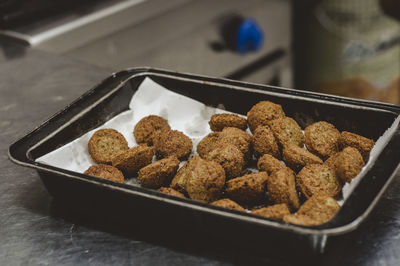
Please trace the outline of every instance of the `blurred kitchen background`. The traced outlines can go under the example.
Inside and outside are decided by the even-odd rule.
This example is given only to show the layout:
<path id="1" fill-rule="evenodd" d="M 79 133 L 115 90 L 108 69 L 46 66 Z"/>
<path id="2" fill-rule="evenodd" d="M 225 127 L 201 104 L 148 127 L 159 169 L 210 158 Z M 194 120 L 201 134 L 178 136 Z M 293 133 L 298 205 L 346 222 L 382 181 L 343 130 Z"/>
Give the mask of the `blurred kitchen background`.
<path id="1" fill-rule="evenodd" d="M 251 82 L 323 92 L 345 96 L 400 104 L 400 0 L 205 0 L 0 0 L 0 42 L 5 39 L 36 49 L 69 57 L 116 72 L 129 67 L 148 66 L 217 77 L 223 77 Z M 0 59 L 16 55 L 0 48 Z"/>

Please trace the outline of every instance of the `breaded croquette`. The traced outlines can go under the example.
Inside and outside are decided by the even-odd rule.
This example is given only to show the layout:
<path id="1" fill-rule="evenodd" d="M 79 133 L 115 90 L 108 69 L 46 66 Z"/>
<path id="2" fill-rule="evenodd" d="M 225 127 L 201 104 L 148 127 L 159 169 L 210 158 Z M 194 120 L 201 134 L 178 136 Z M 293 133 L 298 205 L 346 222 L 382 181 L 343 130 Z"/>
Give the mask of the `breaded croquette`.
<path id="1" fill-rule="evenodd" d="M 304 137 L 302 131 L 300 127 L 295 120 L 289 117 L 282 117 L 269 122 L 269 125 L 276 139 L 281 146 L 288 144 L 293 144 L 303 148 L 304 142 Z"/>
<path id="2" fill-rule="evenodd" d="M 251 139 L 251 142 L 254 153 L 257 158 L 258 158 L 265 154 L 270 154 L 275 157 L 278 158 L 280 157 L 279 149 L 273 133 L 269 127 L 267 126 L 260 126 L 256 128 Z"/>
<path id="3" fill-rule="evenodd" d="M 244 131 L 237 128 L 231 127 L 226 127 L 220 132 L 218 141 L 221 142 L 235 145 L 243 154 L 246 162 L 251 158 L 251 148 L 250 144 L 251 140 L 251 136 Z"/>
<path id="4" fill-rule="evenodd" d="M 336 213 L 340 207 L 336 200 L 329 196 L 321 194 L 315 194 L 304 203 L 300 208 L 297 213 L 297 214 L 309 216 L 311 218 L 318 221 L 322 224 L 330 220 Z"/>
<path id="5" fill-rule="evenodd" d="M 269 121 L 279 118 L 283 117 L 286 115 L 285 114 L 281 106 L 281 105 L 273 103 L 269 101 L 261 101 L 252 107 L 247 114 L 247 121 L 251 132 L 254 133 L 254 132 L 258 126 L 262 125 L 264 126 L 268 125 Z"/>
<path id="6" fill-rule="evenodd" d="M 285 221 L 285 222 L 297 225 L 308 226 L 316 226 L 321 224 L 319 221 L 312 218 L 308 216 L 299 214 L 290 214 L 283 217 L 283 221 Z"/>
<path id="7" fill-rule="evenodd" d="M 274 205 L 257 209 L 251 211 L 253 212 L 250 213 L 257 215 L 272 219 L 281 220 L 282 220 L 285 215 L 289 215 L 290 213 L 288 206 L 285 204 L 276 204 Z"/>
<path id="8" fill-rule="evenodd" d="M 112 165 L 120 170 L 128 177 L 136 175 L 139 170 L 140 169 L 151 163 L 154 155 L 154 151 L 153 147 L 150 147 L 145 144 L 141 144 L 141 145 L 131 148 L 119 154 L 112 159 Z"/>
<path id="9" fill-rule="evenodd" d="M 355 178 L 362 169 L 364 165 L 364 162 L 362 157 L 360 153 L 356 148 L 350 147 L 346 147 L 341 151 L 336 160 L 336 173 L 340 179 L 344 182 L 350 183 L 353 178 Z"/>
<path id="10" fill-rule="evenodd" d="M 204 158 L 208 153 L 214 149 L 218 143 L 220 132 L 214 132 L 210 133 L 206 136 L 198 143 L 197 148 L 196 150 L 200 157 Z"/>
<path id="11" fill-rule="evenodd" d="M 335 170 L 336 172 L 336 165 L 337 157 L 339 156 L 340 152 L 336 152 L 338 153 L 332 154 L 328 159 L 327 158 L 323 164 L 328 166 Z"/>
<path id="12" fill-rule="evenodd" d="M 90 139 L 88 143 L 88 151 L 92 159 L 97 163 L 103 164 L 107 164 L 111 163 L 113 157 L 124 151 L 128 150 L 128 144 L 126 140 L 122 134 L 117 131 L 113 129 L 100 129 L 95 132 Z"/>
<path id="13" fill-rule="evenodd" d="M 221 165 L 215 162 L 202 159 L 198 156 L 191 157 L 178 172 L 171 182 L 171 187 L 183 193 L 187 193 L 191 199 L 209 202 L 215 201 L 220 197 L 225 181 L 225 172 Z"/>
<path id="14" fill-rule="evenodd" d="M 221 199 L 213 202 L 210 204 L 217 206 L 229 209 L 234 210 L 245 212 L 245 209 L 237 203 L 231 200 L 232 199 L 224 198 L 226 199 Z"/>
<path id="15" fill-rule="evenodd" d="M 84 173 L 84 174 L 101 178 L 116 182 L 123 183 L 124 183 L 124 176 L 122 172 L 116 168 L 112 166 L 103 164 L 97 164 L 90 166 Z"/>
<path id="16" fill-rule="evenodd" d="M 137 143 L 145 143 L 149 145 L 153 145 L 154 140 L 157 135 L 162 132 L 170 130 L 170 127 L 167 120 L 159 116 L 154 115 L 150 115 L 143 118 L 138 122 L 134 128 L 134 136 Z"/>
<path id="17" fill-rule="evenodd" d="M 284 161 L 286 165 L 293 169 L 295 171 L 297 171 L 302 168 L 306 165 L 311 164 L 322 164 L 323 162 L 319 157 L 311 153 L 305 149 L 293 144 L 287 144 L 283 146 L 282 156 Z"/>
<path id="18" fill-rule="evenodd" d="M 194 156 L 184 163 L 184 164 L 178 171 L 177 173 L 174 177 L 171 182 L 170 187 L 182 193 L 186 193 L 186 184 L 189 176 L 191 175 L 192 169 L 194 169 L 198 163 L 202 160 L 199 156 Z"/>
<path id="19" fill-rule="evenodd" d="M 340 132 L 333 125 L 329 123 L 324 121 L 320 121 L 306 127 L 304 131 L 305 145 L 309 151 L 324 159 L 339 151 L 339 144 Z"/>
<path id="20" fill-rule="evenodd" d="M 247 204 L 253 204 L 262 203 L 265 198 L 265 188 L 268 178 L 267 173 L 263 172 L 253 174 L 249 174 L 229 180 L 226 184 L 226 188 L 225 190 L 229 197 L 236 201 Z"/>
<path id="21" fill-rule="evenodd" d="M 204 159 L 217 162 L 224 168 L 227 179 L 231 179 L 240 175 L 245 164 L 244 157 L 241 151 L 235 146 L 233 144 L 219 143 L 215 148 L 203 157 Z"/>
<path id="22" fill-rule="evenodd" d="M 158 136 L 154 144 L 156 154 L 158 158 L 165 158 L 173 155 L 177 157 L 178 159 L 182 160 L 188 157 L 192 150 L 193 146 L 191 139 L 181 132 L 176 130 L 168 130 L 170 131 L 161 132 Z"/>
<path id="23" fill-rule="evenodd" d="M 173 189 L 174 188 L 166 187 L 162 187 L 157 190 L 157 191 L 162 193 L 178 197 L 180 197 L 184 198 L 186 196 L 180 192 Z"/>
<path id="24" fill-rule="evenodd" d="M 260 171 L 265 171 L 269 175 L 273 172 L 278 170 L 286 168 L 286 166 L 277 159 L 271 155 L 269 154 L 265 154 L 258 160 L 257 167 L 259 170 Z"/>
<path id="25" fill-rule="evenodd" d="M 217 200 L 221 195 L 226 179 L 224 170 L 221 165 L 213 161 L 202 160 L 201 157 L 197 164 L 195 164 L 187 178 L 186 187 L 187 195 L 192 199 L 207 202 L 211 202 Z"/>
<path id="26" fill-rule="evenodd" d="M 154 188 L 158 188 L 164 185 L 169 185 L 169 184 L 173 177 L 176 173 L 178 169 L 180 161 L 174 156 L 168 157 L 148 165 L 140 169 L 138 173 L 138 179 L 143 187 Z"/>
<path id="27" fill-rule="evenodd" d="M 343 131 L 340 136 L 339 142 L 341 147 L 344 149 L 344 148 L 349 146 L 357 149 L 361 154 L 365 163 L 368 162 L 370 152 L 375 144 L 373 140 L 364 137 L 356 134 L 345 131 Z"/>
<path id="28" fill-rule="evenodd" d="M 246 130 L 247 128 L 247 122 L 246 118 L 239 116 L 235 114 L 213 114 L 209 122 L 210 128 L 213 131 L 221 131 L 226 127 L 234 127 L 238 128 L 242 130 Z"/>
<path id="29" fill-rule="evenodd" d="M 283 203 L 287 204 L 291 210 L 297 210 L 300 205 L 298 195 L 296 190 L 295 177 L 295 173 L 289 168 L 287 167 L 273 172 L 269 177 L 267 186 L 270 199 L 276 204 Z"/>
<path id="30" fill-rule="evenodd" d="M 309 164 L 304 167 L 296 176 L 296 184 L 300 191 L 308 198 L 309 198 L 316 194 L 321 194 L 333 197 L 339 194 L 342 187 L 341 183 L 337 177 L 334 170 L 330 167 L 326 165 L 322 164 Z"/>

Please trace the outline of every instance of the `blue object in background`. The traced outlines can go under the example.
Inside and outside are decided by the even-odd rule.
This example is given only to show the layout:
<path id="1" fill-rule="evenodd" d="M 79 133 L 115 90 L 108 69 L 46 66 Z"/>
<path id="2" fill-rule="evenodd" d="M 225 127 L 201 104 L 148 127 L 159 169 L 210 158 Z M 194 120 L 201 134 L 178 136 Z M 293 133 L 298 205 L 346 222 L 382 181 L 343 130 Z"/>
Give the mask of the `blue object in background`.
<path id="1" fill-rule="evenodd" d="M 261 48 L 263 43 L 264 35 L 262 30 L 255 20 L 251 19 L 244 19 L 237 30 L 236 49 L 240 54 L 245 54 L 249 52 L 257 51 Z"/>

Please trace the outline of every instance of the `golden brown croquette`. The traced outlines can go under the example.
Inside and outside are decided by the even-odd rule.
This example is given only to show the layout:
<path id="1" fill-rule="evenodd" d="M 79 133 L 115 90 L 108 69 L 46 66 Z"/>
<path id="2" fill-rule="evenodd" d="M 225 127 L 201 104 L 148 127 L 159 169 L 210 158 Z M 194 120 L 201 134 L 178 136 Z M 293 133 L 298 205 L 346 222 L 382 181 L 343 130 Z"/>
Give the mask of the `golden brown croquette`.
<path id="1" fill-rule="evenodd" d="M 269 121 L 279 118 L 284 117 L 285 115 L 281 105 L 273 103 L 269 101 L 261 101 L 252 107 L 247 114 L 247 121 L 251 132 L 254 133 L 254 132 L 258 126 L 262 125 L 264 126 L 268 125 Z"/>
<path id="2" fill-rule="evenodd" d="M 88 151 L 93 161 L 97 163 L 103 164 L 107 164 L 111 163 L 113 157 L 124 151 L 128 150 L 128 144 L 126 140 L 123 135 L 116 130 L 107 128 L 108 129 L 102 129 L 98 130 L 93 134 L 88 143 Z"/>
<path id="3" fill-rule="evenodd" d="M 260 157 L 265 154 L 270 154 L 275 157 L 278 158 L 280 157 L 279 149 L 273 133 L 269 127 L 267 126 L 260 126 L 256 128 L 251 139 L 251 142 L 254 153 L 257 158 Z"/>
<path id="4" fill-rule="evenodd" d="M 160 132 L 162 132 L 170 130 L 170 127 L 167 120 L 159 116 L 154 115 L 150 115 L 143 118 L 138 122 L 134 128 L 134 136 L 137 143 L 145 143 L 149 145 L 153 145 L 154 139 Z"/>
<path id="5" fill-rule="evenodd" d="M 186 185 L 188 178 L 191 174 L 192 171 L 201 160 L 202 159 L 198 156 L 194 156 L 184 163 L 184 164 L 178 171 L 174 178 L 173 178 L 171 182 L 170 187 L 182 193 L 186 193 Z"/>
<path id="6" fill-rule="evenodd" d="M 138 173 L 138 179 L 143 187 L 152 188 L 158 188 L 164 185 L 168 185 L 173 177 L 176 173 L 178 169 L 180 161 L 175 156 L 171 156 L 148 165 L 140 169 Z"/>
<path id="7" fill-rule="evenodd" d="M 267 172 L 260 172 L 253 174 L 249 174 L 229 180 L 226 184 L 226 188 L 225 190 L 229 197 L 236 201 L 247 204 L 253 204 L 262 203 L 265 198 L 265 188 L 268 178 Z"/>
<path id="8" fill-rule="evenodd" d="M 285 222 L 297 225 L 308 226 L 316 226 L 321 224 L 321 222 L 310 217 L 305 215 L 297 214 L 290 214 L 283 217 L 283 221 L 285 221 Z"/>
<path id="9" fill-rule="evenodd" d="M 251 145 L 250 147 L 251 140 L 251 136 L 244 131 L 237 128 L 231 127 L 226 127 L 220 132 L 218 142 L 228 143 L 234 145 L 242 152 L 244 156 L 244 160 L 247 162 L 251 157 Z"/>
<path id="10" fill-rule="evenodd" d="M 286 166 L 276 158 L 269 154 L 265 154 L 258 160 L 257 167 L 259 170 L 260 171 L 266 171 L 269 176 L 271 173 L 280 169 L 286 168 Z"/>
<path id="11" fill-rule="evenodd" d="M 269 125 L 276 139 L 280 145 L 293 144 L 303 148 L 304 142 L 304 136 L 300 127 L 295 120 L 289 117 L 282 117 L 269 122 Z"/>
<path id="12" fill-rule="evenodd" d="M 319 224 L 325 223 L 332 219 L 340 207 L 336 200 L 333 198 L 323 194 L 315 194 L 304 203 L 300 208 L 297 213 L 297 214 L 301 215 L 305 215 L 321 223 Z"/>
<path id="13" fill-rule="evenodd" d="M 128 177 L 136 175 L 139 170 L 140 169 L 151 163 L 154 155 L 154 151 L 153 147 L 150 147 L 145 144 L 141 144 L 141 145 L 131 148 L 119 154 L 112 159 L 112 165 L 120 170 Z"/>
<path id="14" fill-rule="evenodd" d="M 334 170 L 330 167 L 326 165 L 322 164 L 308 164 L 297 174 L 296 179 L 297 186 L 302 193 L 308 198 L 309 198 L 316 194 L 322 194 L 333 197 L 339 194 L 341 190 L 342 186 L 336 175 Z"/>
<path id="15" fill-rule="evenodd" d="M 283 203 L 287 204 L 291 210 L 297 210 L 300 205 L 298 195 L 296 190 L 295 177 L 295 173 L 289 168 L 287 167 L 273 172 L 269 177 L 267 186 L 270 199 L 276 204 Z"/>
<path id="16" fill-rule="evenodd" d="M 344 148 L 349 146 L 357 149 L 361 154 L 365 163 L 368 161 L 370 152 L 375 144 L 373 140 L 364 137 L 350 132 L 344 131 L 343 131 L 340 136 L 339 142 L 341 147 L 344 149 Z"/>
<path id="17" fill-rule="evenodd" d="M 324 121 L 320 121 L 306 127 L 304 131 L 305 144 L 308 150 L 313 153 L 324 159 L 339 151 L 339 144 L 340 132 L 336 129 L 334 125 Z"/>
<path id="18" fill-rule="evenodd" d="M 224 170 L 221 165 L 213 161 L 209 161 L 199 158 L 200 160 L 193 167 L 187 177 L 186 185 L 186 189 L 188 196 L 192 199 L 207 202 L 211 202 L 217 200 L 221 195 L 225 182 L 225 174 Z"/>
<path id="19" fill-rule="evenodd" d="M 362 169 L 364 165 L 364 162 L 362 157 L 360 153 L 356 148 L 350 147 L 346 147 L 341 151 L 336 160 L 336 173 L 340 179 L 344 182 L 350 183 L 353 178 L 355 178 Z"/>
<path id="20" fill-rule="evenodd" d="M 278 220 L 282 220 L 285 215 L 289 215 L 290 213 L 288 206 L 285 204 L 276 204 L 274 205 L 257 209 L 251 211 L 253 212 L 250 213 L 257 215 L 272 219 Z"/>
<path id="21" fill-rule="evenodd" d="M 330 167 L 336 171 L 337 166 L 336 168 L 337 157 L 339 156 L 340 152 L 336 152 L 338 153 L 333 154 L 327 159 L 326 160 L 324 163 L 324 165 L 326 165 Z"/>
<path id="22" fill-rule="evenodd" d="M 209 202 L 215 201 L 220 197 L 225 181 L 225 173 L 222 167 L 216 162 L 204 160 L 198 156 L 194 156 L 188 160 L 178 172 L 172 181 L 170 187 L 183 193 L 187 193 L 191 199 Z"/>
<path id="23" fill-rule="evenodd" d="M 223 199 L 221 199 L 213 202 L 210 204 L 217 206 L 233 210 L 245 212 L 245 209 L 237 203 L 227 198 Z"/>
<path id="24" fill-rule="evenodd" d="M 179 197 L 185 198 L 184 197 L 186 196 L 180 192 L 177 191 L 169 187 L 162 187 L 157 190 L 157 191 L 163 193 L 174 196 Z"/>
<path id="25" fill-rule="evenodd" d="M 311 164 L 322 164 L 323 162 L 319 157 L 311 153 L 305 149 L 293 144 L 287 144 L 283 146 L 282 156 L 284 161 L 286 165 L 293 169 L 295 171 L 297 171 L 302 168 L 306 165 Z"/>
<path id="26" fill-rule="evenodd" d="M 122 172 L 116 168 L 112 166 L 103 164 L 97 164 L 90 166 L 84 173 L 84 174 L 101 178 L 116 182 L 123 183 L 124 183 L 124 176 Z"/>
<path id="27" fill-rule="evenodd" d="M 210 133 L 206 136 L 198 143 L 197 148 L 196 150 L 200 157 L 204 158 L 208 153 L 214 149 L 218 143 L 220 132 L 214 132 Z"/>
<path id="28" fill-rule="evenodd" d="M 213 131 L 221 131 L 226 127 L 234 127 L 238 128 L 242 130 L 246 130 L 247 128 L 247 122 L 246 118 L 238 116 L 237 114 L 213 114 L 209 122 L 210 128 Z"/>
<path id="29" fill-rule="evenodd" d="M 231 144 L 223 143 L 219 143 L 216 147 L 205 156 L 203 158 L 207 160 L 214 161 L 220 164 L 224 168 L 227 179 L 231 179 L 240 175 L 245 164 L 244 157 L 241 151 L 235 146 Z"/>
<path id="30" fill-rule="evenodd" d="M 176 130 L 169 130 L 159 134 L 157 139 L 154 145 L 157 158 L 165 158 L 173 155 L 177 157 L 178 159 L 182 160 L 188 157 L 192 150 L 193 146 L 191 139 L 181 132 Z"/>

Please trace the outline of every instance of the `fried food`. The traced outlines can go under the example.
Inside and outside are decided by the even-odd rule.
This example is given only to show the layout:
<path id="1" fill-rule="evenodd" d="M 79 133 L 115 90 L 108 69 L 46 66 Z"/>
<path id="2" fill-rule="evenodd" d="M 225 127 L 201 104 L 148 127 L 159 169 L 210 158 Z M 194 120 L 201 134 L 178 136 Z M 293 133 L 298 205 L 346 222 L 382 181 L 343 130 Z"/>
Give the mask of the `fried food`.
<path id="1" fill-rule="evenodd" d="M 171 187 L 181 192 L 186 192 L 191 199 L 209 202 L 215 201 L 220 197 L 225 181 L 225 172 L 221 165 L 215 162 L 205 160 L 197 156 L 194 156 L 186 162 L 184 166 L 180 169 L 174 178 L 171 183 Z"/>
<path id="2" fill-rule="evenodd" d="M 344 148 L 349 146 L 357 149 L 361 154 L 365 163 L 368 161 L 370 152 L 375 144 L 373 140 L 364 137 L 356 134 L 345 131 L 343 131 L 340 136 L 339 141 L 340 145 L 344 150 Z"/>
<path id="3" fill-rule="evenodd" d="M 150 147 L 145 144 L 141 144 L 141 145 L 131 148 L 119 154 L 112 159 L 112 165 L 120 170 L 128 176 L 136 175 L 139 170 L 140 169 L 151 163 L 154 155 L 154 151 L 153 147 Z"/>
<path id="4" fill-rule="evenodd" d="M 186 193 L 186 184 L 189 176 L 191 175 L 192 169 L 194 169 L 201 159 L 199 156 L 193 156 L 187 161 L 185 163 L 178 171 L 176 175 L 174 177 L 171 182 L 170 187 L 182 193 Z"/>
<path id="5" fill-rule="evenodd" d="M 336 168 L 337 157 L 339 156 L 340 152 L 338 152 L 334 154 L 329 157 L 324 163 L 324 165 L 326 165 L 330 167 L 336 171 L 337 166 Z"/>
<path id="6" fill-rule="evenodd" d="M 191 139 L 181 132 L 176 130 L 170 130 L 168 131 L 162 132 L 158 135 L 157 139 L 154 144 L 156 154 L 158 158 L 165 158 L 174 155 L 179 159 L 182 160 L 188 157 L 192 150 L 193 146 Z"/>
<path id="7" fill-rule="evenodd" d="M 242 130 L 246 130 L 247 128 L 247 122 L 246 118 L 238 116 L 239 115 L 233 114 L 213 114 L 209 122 L 210 128 L 213 131 L 221 131 L 226 127 L 234 127 L 238 128 Z"/>
<path id="8" fill-rule="evenodd" d="M 150 115 L 143 118 L 135 125 L 134 130 L 134 136 L 137 143 L 145 143 L 149 145 L 149 146 L 153 145 L 155 137 L 160 133 L 166 131 L 170 130 L 170 127 L 167 120 L 159 116 L 154 115 Z"/>
<path id="9" fill-rule="evenodd" d="M 93 161 L 97 162 L 95 163 L 106 164 L 111 163 L 113 157 L 124 151 L 128 150 L 128 144 L 126 140 L 122 134 L 117 131 L 113 129 L 100 129 L 95 132 L 90 139 L 88 143 L 88 151 Z"/>
<path id="10" fill-rule="evenodd" d="M 285 114 L 281 106 L 281 105 L 273 103 L 269 101 L 261 101 L 252 107 L 247 114 L 247 121 L 251 132 L 254 133 L 254 132 L 258 126 L 262 125 L 264 126 L 268 125 L 269 121 L 279 118 L 283 117 L 286 115 Z"/>
<path id="11" fill-rule="evenodd" d="M 217 206 L 233 210 L 245 212 L 245 209 L 237 203 L 227 198 L 223 199 L 221 199 L 213 202 L 210 204 Z"/>
<path id="12" fill-rule="evenodd" d="M 324 159 L 339 151 L 339 144 L 340 132 L 333 125 L 329 123 L 324 121 L 320 121 L 306 127 L 304 131 L 305 145 L 309 151 Z"/>
<path id="13" fill-rule="evenodd" d="M 286 166 L 277 159 L 271 155 L 269 154 L 264 154 L 258 161 L 257 166 L 260 172 L 261 171 L 265 171 L 269 175 L 273 172 L 278 170 L 286 168 Z"/>
<path id="14" fill-rule="evenodd" d="M 251 156 L 250 143 L 251 138 L 249 134 L 242 130 L 234 127 L 226 127 L 220 132 L 213 132 L 209 134 L 200 141 L 197 146 L 197 152 L 202 158 L 206 158 L 208 153 L 209 153 L 222 143 L 226 145 L 231 144 L 237 147 L 242 153 L 244 156 L 245 163 L 249 160 Z"/>
<path id="15" fill-rule="evenodd" d="M 188 178 L 186 185 L 186 190 L 190 198 L 196 200 L 210 202 L 217 200 L 220 196 L 225 183 L 225 174 L 224 170 L 221 165 L 217 163 L 212 161 L 208 161 L 201 159 L 192 171 Z"/>
<path id="16" fill-rule="evenodd" d="M 207 160 L 214 161 L 220 164 L 224 168 L 227 179 L 231 179 L 240 175 L 245 164 L 244 157 L 241 151 L 235 146 L 231 144 L 219 143 L 216 147 L 205 156 L 203 158 Z"/>
<path id="17" fill-rule="evenodd" d="M 169 187 L 162 187 L 157 190 L 157 191 L 163 193 L 174 196 L 179 197 L 185 198 L 184 197 L 186 196 L 180 192 L 177 191 Z"/>
<path id="18" fill-rule="evenodd" d="M 316 226 L 322 224 L 317 220 L 313 219 L 310 217 L 306 215 L 296 214 L 291 214 L 283 217 L 283 221 L 293 224 L 305 226 Z"/>
<path id="19" fill-rule="evenodd" d="M 340 207 L 336 200 L 329 196 L 321 194 L 315 194 L 304 203 L 300 208 L 297 213 L 297 214 L 301 215 L 305 215 L 319 222 L 320 224 L 328 222 L 336 213 Z"/>
<path id="20" fill-rule="evenodd" d="M 289 215 L 290 213 L 288 206 L 285 204 L 277 204 L 270 206 L 261 208 L 259 209 L 252 210 L 252 212 L 250 213 L 257 215 L 272 219 L 281 220 L 282 220 L 285 215 Z"/>
<path id="21" fill-rule="evenodd" d="M 228 195 L 234 200 L 243 203 L 249 204 L 253 204 L 262 203 L 265 198 L 265 188 L 268 178 L 267 172 L 260 172 L 253 174 L 249 174 L 229 180 L 226 184 L 226 188 L 225 190 Z"/>
<path id="22" fill-rule="evenodd" d="M 313 164 L 322 164 L 323 162 L 319 157 L 311 153 L 305 149 L 293 144 L 287 144 L 283 146 L 283 149 L 282 155 L 284 163 L 291 168 L 296 171 L 302 168 L 306 165 Z"/>
<path id="23" fill-rule="evenodd" d="M 257 158 L 265 154 L 270 154 L 275 157 L 278 158 L 280 157 L 279 149 L 273 133 L 269 127 L 267 126 L 259 126 L 254 132 L 252 138 L 251 137 L 251 142 L 254 153 Z"/>
<path id="24" fill-rule="evenodd" d="M 206 136 L 198 143 L 196 152 L 203 158 L 211 151 L 217 146 L 220 133 L 221 132 L 213 132 L 211 133 L 210 133 Z"/>
<path id="25" fill-rule="evenodd" d="M 122 172 L 116 168 L 112 166 L 103 164 L 97 164 L 90 166 L 84 173 L 84 174 L 101 178 L 116 182 L 123 183 L 124 183 L 124 176 Z"/>
<path id="26" fill-rule="evenodd" d="M 304 142 L 304 137 L 302 131 L 300 127 L 295 120 L 289 117 L 282 117 L 269 122 L 269 125 L 276 139 L 280 145 L 293 144 L 303 148 Z"/>
<path id="27" fill-rule="evenodd" d="M 250 147 L 251 140 L 251 136 L 244 131 L 237 128 L 231 127 L 226 127 L 220 132 L 218 142 L 226 143 L 235 145 L 243 154 L 244 156 L 244 160 L 247 162 L 251 157 L 251 145 Z"/>
<path id="28" fill-rule="evenodd" d="M 298 195 L 296 190 L 295 177 L 295 173 L 289 168 L 287 167 L 273 172 L 269 177 L 267 186 L 270 199 L 276 204 L 283 203 L 287 204 L 291 210 L 297 210 L 300 205 Z"/>
<path id="29" fill-rule="evenodd" d="M 164 185 L 168 185 L 173 177 L 176 173 L 178 169 L 180 161 L 175 156 L 171 156 L 163 159 L 148 165 L 140 169 L 138 173 L 138 179 L 143 187 L 152 188 L 158 188 Z"/>
<path id="30" fill-rule="evenodd" d="M 339 194 L 341 190 L 342 186 L 339 180 L 336 175 L 335 170 L 328 166 L 323 164 L 308 164 L 298 173 L 296 178 L 297 186 L 302 193 L 308 198 L 312 197 L 313 195 L 318 194 L 325 195 L 333 197 Z"/>
<path id="31" fill-rule="evenodd" d="M 336 173 L 340 179 L 344 182 L 350 183 L 353 178 L 355 178 L 362 169 L 365 164 L 362 157 L 360 153 L 356 148 L 350 147 L 346 147 L 341 151 L 336 160 Z"/>

